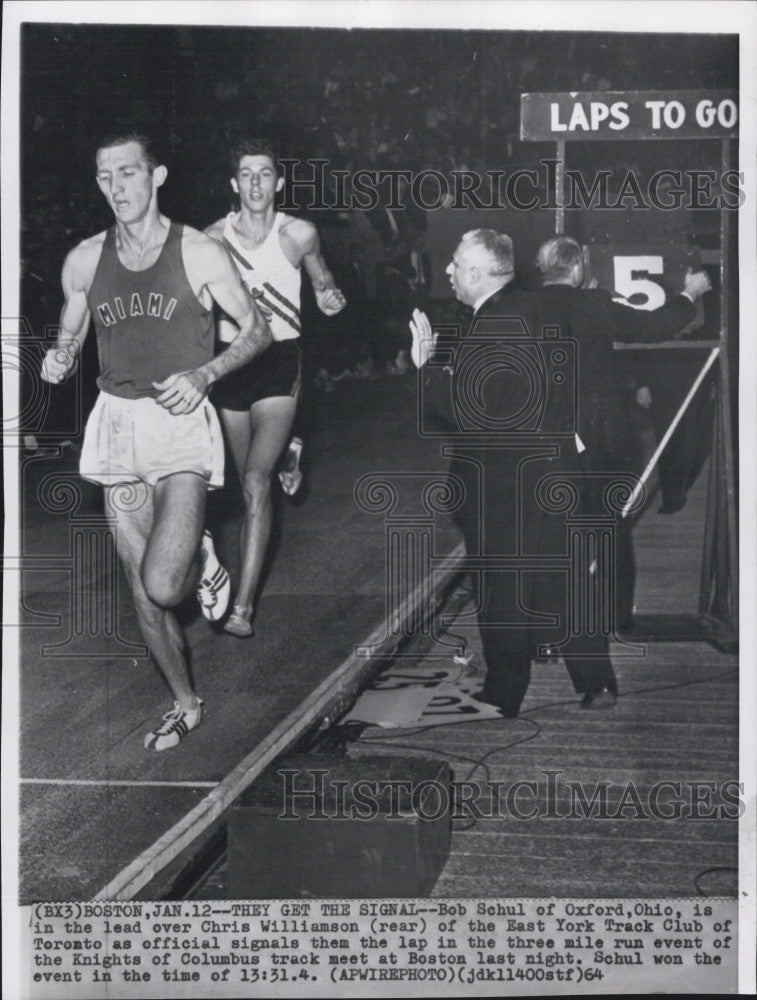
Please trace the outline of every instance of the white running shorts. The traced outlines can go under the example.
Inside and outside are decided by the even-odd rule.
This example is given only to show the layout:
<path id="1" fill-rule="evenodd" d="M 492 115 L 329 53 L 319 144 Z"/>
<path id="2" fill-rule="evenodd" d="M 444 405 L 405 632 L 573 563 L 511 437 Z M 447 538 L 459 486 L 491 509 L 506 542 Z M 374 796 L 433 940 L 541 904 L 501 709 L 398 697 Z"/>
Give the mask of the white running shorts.
<path id="1" fill-rule="evenodd" d="M 105 485 L 121 482 L 145 481 L 152 487 L 162 478 L 180 472 L 196 473 L 207 480 L 209 488 L 222 487 L 224 479 L 224 450 L 222 434 L 216 411 L 206 398 L 193 413 L 173 415 L 150 397 L 130 399 L 101 392 L 87 422 L 80 461 L 80 473 L 83 478 Z"/>

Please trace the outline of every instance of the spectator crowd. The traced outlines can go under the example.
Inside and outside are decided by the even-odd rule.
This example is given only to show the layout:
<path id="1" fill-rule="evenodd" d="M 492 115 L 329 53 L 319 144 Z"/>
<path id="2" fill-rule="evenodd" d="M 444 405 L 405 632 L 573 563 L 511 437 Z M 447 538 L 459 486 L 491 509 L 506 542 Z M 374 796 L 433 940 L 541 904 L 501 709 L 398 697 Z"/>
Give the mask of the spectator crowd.
<path id="1" fill-rule="evenodd" d="M 543 32 L 430 31 L 39 25 L 25 28 L 21 107 L 23 308 L 36 332 L 55 320 L 60 305 L 59 276 L 62 257 L 77 241 L 107 224 L 106 208 L 93 181 L 94 168 L 88 162 L 93 134 L 110 132 L 117 121 L 136 123 L 162 140 L 170 175 L 163 200 L 165 211 L 201 228 L 232 207 L 226 151 L 240 133 L 273 136 L 292 159 L 325 159 L 330 172 L 385 169 L 483 172 L 534 164 L 547 150 L 519 141 L 520 94 L 528 91 L 658 89 L 734 85 L 722 76 L 730 61 L 727 39 Z M 382 203 L 372 211 L 313 215 L 322 232 L 325 254 L 353 307 L 339 320 L 348 338 L 348 370 L 354 375 L 378 369 L 402 372 L 406 365 L 405 316 L 409 302 L 424 304 L 430 296 L 449 298 L 449 289 L 432 289 L 423 212 L 389 212 Z M 322 366 L 332 378 L 345 371 L 338 362 Z"/>

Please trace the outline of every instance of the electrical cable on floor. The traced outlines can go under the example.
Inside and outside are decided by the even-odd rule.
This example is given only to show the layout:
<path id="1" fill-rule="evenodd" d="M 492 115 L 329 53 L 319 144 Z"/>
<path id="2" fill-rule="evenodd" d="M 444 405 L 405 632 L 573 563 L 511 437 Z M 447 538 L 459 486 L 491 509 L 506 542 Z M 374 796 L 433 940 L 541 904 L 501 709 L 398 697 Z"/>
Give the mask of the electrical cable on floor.
<path id="1" fill-rule="evenodd" d="M 489 751 L 481 757 L 478 760 L 473 768 L 463 781 L 470 781 L 479 767 L 483 768 L 487 776 L 487 782 L 490 782 L 490 772 L 488 766 L 484 763 L 488 758 L 513 747 L 530 741 L 536 738 L 541 732 L 541 728 L 537 723 L 530 719 L 522 719 L 522 721 L 533 727 L 532 732 L 518 740 L 514 740 L 506 744 L 501 744 Z M 459 827 L 458 830 L 463 831 L 473 828 L 477 823 L 477 818 L 472 818 L 468 825 L 463 827 Z"/>
<path id="2" fill-rule="evenodd" d="M 532 732 L 519 738 L 496 746 L 478 758 L 449 751 L 439 748 L 420 746 L 399 741 L 392 738 L 388 739 L 368 737 L 361 737 L 355 742 L 361 745 L 373 744 L 386 745 L 438 755 L 445 759 L 450 758 L 468 762 L 474 765 L 462 781 L 469 782 L 478 769 L 483 769 L 486 783 L 491 783 L 491 772 L 485 762 L 489 757 L 536 738 L 541 733 L 541 728 L 535 721 L 528 719 L 512 721 L 523 721 L 533 728 Z M 478 822 L 475 816 L 466 826 L 453 827 L 454 832 L 463 832 L 473 828 Z M 422 728 L 421 732 L 425 732 L 431 729 L 442 728 L 447 724 L 439 723 Z M 409 734 L 407 730 L 396 735 L 405 737 Z M 471 722 L 478 720 L 467 720 Z"/>
<path id="3" fill-rule="evenodd" d="M 483 766 L 487 783 L 490 781 L 491 775 L 487 766 L 475 758 L 469 756 L 435 748 L 421 747 L 410 744 L 371 739 L 359 739 L 358 743 L 373 743 L 393 746 L 408 750 L 418 750 L 424 753 L 439 756 L 445 760 L 451 758 L 475 764 L 471 773 L 475 773 L 479 766 Z M 472 828 L 478 822 L 474 817 L 468 825 L 460 827 L 454 825 L 455 817 L 453 812 L 451 819 L 453 832 L 462 832 Z"/>
<path id="4" fill-rule="evenodd" d="M 536 705 L 520 713 L 515 721 L 525 722 L 534 728 L 528 735 L 498 745 L 477 758 L 433 747 L 427 747 L 406 743 L 406 739 L 446 727 L 450 723 L 433 723 L 375 737 L 358 736 L 355 742 L 361 745 L 383 745 L 432 754 L 474 764 L 463 780 L 468 782 L 479 769 L 483 769 L 487 783 L 491 782 L 491 772 L 486 762 L 489 758 L 523 743 L 531 741 L 541 734 L 541 726 L 527 715 L 553 708 L 576 705 L 573 700 L 564 699 L 559 701 Z M 739 672 L 737 668 L 729 668 L 708 677 L 691 679 L 676 683 L 626 691 L 618 695 L 619 698 L 668 690 L 675 690 L 700 684 L 713 682 Z M 459 642 L 463 652 L 452 659 L 464 668 L 454 680 L 476 674 L 475 668 L 469 666 L 472 657 L 468 655 L 468 642 L 465 637 L 446 628 L 441 633 Z M 474 816 L 465 826 L 453 826 L 454 832 L 464 832 L 476 826 L 478 820 Z M 462 725 L 484 721 L 480 719 L 462 720 L 454 725 Z M 707 869 L 703 874 L 722 869 Z M 695 886 L 700 891 L 696 879 Z"/>
<path id="5" fill-rule="evenodd" d="M 632 695 L 648 693 L 656 693 L 661 691 L 678 689 L 705 683 L 710 683 L 732 674 L 738 674 L 740 668 L 736 667 L 731 667 L 716 674 L 701 678 L 696 678 L 672 684 L 655 686 L 650 688 L 634 689 L 620 693 L 617 697 L 628 697 Z"/>
<path id="6" fill-rule="evenodd" d="M 696 678 L 672 684 L 663 685 L 620 692 L 617 698 L 623 698 L 638 694 L 653 693 L 668 690 L 673 690 L 704 683 L 710 683 L 732 674 L 738 674 L 738 667 L 730 667 L 723 671 L 705 678 Z M 450 628 L 446 628 L 441 631 L 442 636 L 446 635 L 459 642 L 463 650 L 461 656 L 453 658 L 457 663 L 463 658 L 469 665 L 471 657 L 466 656 L 468 650 L 468 643 L 466 638 L 454 632 Z M 535 706 L 520 713 L 519 717 L 548 708 L 575 704 L 572 700 L 564 700 Z M 476 673 L 475 668 L 470 668 L 466 676 L 471 676 Z M 463 593 L 473 594 L 473 588 L 464 588 Z"/>
<path id="7" fill-rule="evenodd" d="M 732 866 L 715 866 L 703 870 L 697 874 L 694 879 L 694 886 L 698 895 L 706 897 L 712 895 L 702 891 L 698 881 L 707 875 L 718 872 L 734 872 L 738 875 L 739 868 Z"/>

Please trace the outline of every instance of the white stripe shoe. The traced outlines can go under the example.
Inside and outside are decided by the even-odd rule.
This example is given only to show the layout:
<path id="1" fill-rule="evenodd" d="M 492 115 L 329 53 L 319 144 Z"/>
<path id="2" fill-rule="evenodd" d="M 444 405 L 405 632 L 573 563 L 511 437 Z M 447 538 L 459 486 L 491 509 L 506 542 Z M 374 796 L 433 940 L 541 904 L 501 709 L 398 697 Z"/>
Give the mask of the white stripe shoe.
<path id="1" fill-rule="evenodd" d="M 181 709 L 179 703 L 175 701 L 173 710 L 165 714 L 159 726 L 145 737 L 144 743 L 145 749 L 159 752 L 176 746 L 188 733 L 199 725 L 202 717 L 202 700 L 196 699 L 196 708 L 189 710 Z"/>
<path id="2" fill-rule="evenodd" d="M 201 579 L 196 591 L 197 598 L 200 603 L 202 612 L 205 618 L 211 621 L 216 621 L 223 617 L 228 606 L 231 590 L 229 575 L 220 563 L 215 552 L 211 533 L 206 530 L 203 535 L 201 542 L 201 548 L 204 555 L 204 562 Z"/>

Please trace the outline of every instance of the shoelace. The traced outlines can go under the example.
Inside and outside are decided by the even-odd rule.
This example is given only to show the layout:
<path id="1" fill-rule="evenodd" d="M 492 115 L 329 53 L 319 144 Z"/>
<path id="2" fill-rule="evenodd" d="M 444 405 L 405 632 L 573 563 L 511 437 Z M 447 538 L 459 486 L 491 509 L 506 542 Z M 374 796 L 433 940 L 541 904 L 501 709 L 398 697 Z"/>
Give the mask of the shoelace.
<path id="1" fill-rule="evenodd" d="M 170 733 L 176 724 L 180 722 L 187 716 L 194 712 L 197 712 L 199 708 L 193 710 L 191 709 L 187 710 L 183 709 L 176 703 L 175 708 L 163 715 L 161 724 L 155 731 L 156 734 L 163 735 Z"/>
<path id="2" fill-rule="evenodd" d="M 217 599 L 217 590 L 209 580 L 203 578 L 197 588 L 198 599 L 204 604 L 214 604 Z"/>
<path id="3" fill-rule="evenodd" d="M 171 731 L 174 724 L 178 722 L 185 713 L 185 710 L 183 710 L 177 706 L 172 710 L 166 713 L 162 718 L 162 722 L 156 731 L 157 732 L 163 734 Z"/>

